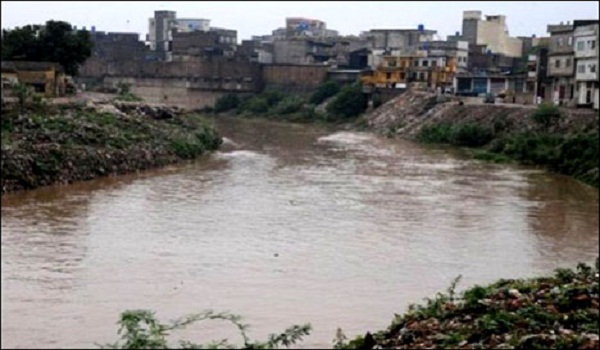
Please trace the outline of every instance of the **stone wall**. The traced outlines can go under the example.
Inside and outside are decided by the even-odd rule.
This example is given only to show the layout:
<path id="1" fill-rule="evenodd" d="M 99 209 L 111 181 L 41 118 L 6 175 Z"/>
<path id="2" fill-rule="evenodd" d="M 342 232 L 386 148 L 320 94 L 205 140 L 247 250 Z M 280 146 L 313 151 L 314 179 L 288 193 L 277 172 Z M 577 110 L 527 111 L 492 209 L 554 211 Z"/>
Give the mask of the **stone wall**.
<path id="1" fill-rule="evenodd" d="M 290 65 L 267 65 L 263 67 L 262 77 L 266 88 L 279 88 L 286 91 L 302 93 L 311 92 L 326 80 L 329 67 L 325 66 Z"/>

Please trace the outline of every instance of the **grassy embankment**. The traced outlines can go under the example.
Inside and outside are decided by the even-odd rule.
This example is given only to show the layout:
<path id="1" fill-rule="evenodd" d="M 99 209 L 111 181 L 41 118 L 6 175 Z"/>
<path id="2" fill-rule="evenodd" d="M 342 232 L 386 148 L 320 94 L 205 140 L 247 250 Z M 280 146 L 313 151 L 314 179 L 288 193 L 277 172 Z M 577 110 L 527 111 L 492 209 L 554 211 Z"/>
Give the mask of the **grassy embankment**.
<path id="1" fill-rule="evenodd" d="M 530 116 L 536 126 L 535 130 L 524 132 L 507 131 L 502 121 L 498 121 L 491 129 L 474 123 L 453 124 L 444 123 L 423 127 L 417 136 L 417 140 L 426 143 L 444 143 L 460 146 L 475 148 L 474 158 L 496 162 L 505 162 L 516 161 L 523 164 L 543 166 L 554 172 L 572 176 L 577 179 L 598 188 L 599 182 L 599 143 L 598 129 L 567 134 L 552 132 L 552 128 L 563 116 L 558 108 L 548 105 L 542 105 Z"/>
<path id="2" fill-rule="evenodd" d="M 2 135 L 1 142 L 2 192 L 36 188 L 42 186 L 91 179 L 98 176 L 122 174 L 170 164 L 186 159 L 192 159 L 208 151 L 217 149 L 223 140 L 201 117 L 194 115 L 183 115 L 159 108 L 144 106 L 120 107 L 127 109 L 127 113 L 108 105 L 102 106 L 105 110 L 76 104 L 57 106 L 35 103 L 27 105 L 2 105 L 1 129 Z"/>
<path id="3" fill-rule="evenodd" d="M 439 293 L 433 298 L 427 298 L 424 305 L 411 305 L 405 314 L 397 315 L 387 329 L 357 337 L 349 342 L 339 329 L 332 347 L 340 349 L 367 349 L 380 348 L 423 349 L 427 348 L 448 349 L 456 348 L 465 349 L 598 349 L 599 293 L 598 259 L 595 268 L 580 263 L 575 270 L 557 269 L 554 275 L 529 279 L 501 280 L 485 286 L 476 285 L 460 293 L 455 291 L 460 275 L 444 293 Z M 250 349 L 287 347 L 294 344 L 310 333 L 310 324 L 290 327 L 280 334 L 273 334 L 265 342 L 251 342 L 246 333 L 248 325 L 241 323 L 241 317 L 225 313 L 219 314 L 210 311 L 184 318 L 168 324 L 160 323 L 152 312 L 143 310 L 124 311 L 119 322 L 121 326 L 121 341 L 104 346 L 116 349 L 216 348 L 236 348 L 237 345 L 224 340 L 203 345 L 187 341 L 177 344 L 169 343 L 168 337 L 172 331 L 202 320 L 226 320 L 239 330 L 243 343 L 242 348 Z"/>
<path id="4" fill-rule="evenodd" d="M 214 107 L 206 110 L 217 114 L 226 113 L 244 117 L 259 117 L 296 122 L 332 122 L 337 123 L 352 122 L 367 109 L 367 101 L 359 84 L 350 84 L 341 86 L 329 80 L 320 86 L 308 97 L 284 93 L 276 90 L 267 90 L 259 94 L 250 95 L 227 94 L 217 100 Z M 318 106 L 329 99 L 325 108 L 319 108 Z"/>

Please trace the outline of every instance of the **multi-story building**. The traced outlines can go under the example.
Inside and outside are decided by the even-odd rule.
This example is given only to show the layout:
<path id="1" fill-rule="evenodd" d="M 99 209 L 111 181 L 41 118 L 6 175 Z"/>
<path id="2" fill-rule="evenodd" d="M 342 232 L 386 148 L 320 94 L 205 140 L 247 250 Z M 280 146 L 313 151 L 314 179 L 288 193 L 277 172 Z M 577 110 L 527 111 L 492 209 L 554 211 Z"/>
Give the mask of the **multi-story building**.
<path id="1" fill-rule="evenodd" d="M 421 25 L 416 29 L 373 29 L 367 32 L 360 33 L 360 37 L 365 40 L 369 41 L 371 48 L 376 51 L 393 51 L 414 52 L 419 49 L 422 49 L 425 44 L 434 40 L 434 36 L 438 32 L 434 30 L 427 30 Z"/>
<path id="2" fill-rule="evenodd" d="M 320 38 L 329 37 L 333 37 L 338 35 L 337 31 L 331 30 L 327 30 L 325 22 L 318 20 L 299 17 L 290 17 L 286 18 L 286 22 L 285 33 L 287 38 L 300 37 L 315 37 Z"/>
<path id="3" fill-rule="evenodd" d="M 210 19 L 203 19 L 181 18 L 177 18 L 174 26 L 178 32 L 188 32 L 201 31 L 206 32 L 210 30 Z"/>
<path id="4" fill-rule="evenodd" d="M 147 40 L 152 51 L 156 51 L 160 59 L 166 61 L 171 61 L 172 59 L 171 53 L 172 35 L 172 30 L 176 25 L 176 11 L 155 11 L 154 17 L 149 19 L 149 32 Z"/>
<path id="5" fill-rule="evenodd" d="M 574 67 L 575 67 L 573 46 L 573 25 L 567 22 L 567 24 L 561 23 L 557 25 L 548 25 L 547 30 L 550 34 L 550 38 L 548 58 L 548 77 L 552 80 L 551 91 L 552 89 L 551 99 L 555 104 L 566 105 L 571 103 L 575 97 Z"/>
<path id="6" fill-rule="evenodd" d="M 502 15 L 485 16 L 485 19 L 482 19 L 482 11 L 463 11 L 462 35 L 449 37 L 449 40 L 462 40 L 466 41 L 471 45 L 485 45 L 491 53 L 503 55 L 510 57 L 521 57 L 522 53 L 522 41 L 518 38 L 510 37 L 506 21 L 506 16 Z"/>
<path id="7" fill-rule="evenodd" d="M 577 104 L 583 106 L 592 106 L 598 110 L 599 79 L 598 70 L 599 69 L 598 52 L 599 35 L 598 26 L 598 21 L 594 24 L 586 24 L 590 21 L 575 21 L 573 34 L 574 38 L 574 51 L 576 71 L 575 76 L 575 80 L 577 95 Z"/>

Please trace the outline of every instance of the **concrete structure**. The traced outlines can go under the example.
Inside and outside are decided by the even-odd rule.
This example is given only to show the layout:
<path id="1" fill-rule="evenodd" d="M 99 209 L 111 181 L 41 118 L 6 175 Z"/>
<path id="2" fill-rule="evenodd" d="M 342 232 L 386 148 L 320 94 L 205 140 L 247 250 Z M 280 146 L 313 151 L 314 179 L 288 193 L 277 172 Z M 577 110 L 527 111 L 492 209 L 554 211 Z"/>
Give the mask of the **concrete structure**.
<path id="1" fill-rule="evenodd" d="M 332 48 L 334 44 L 318 40 L 313 40 L 301 38 L 295 39 L 277 40 L 273 43 L 274 51 L 273 60 L 275 64 L 287 64 L 300 65 L 305 64 L 309 65 L 316 64 L 328 64 L 332 58 Z"/>
<path id="2" fill-rule="evenodd" d="M 181 33 L 186 32 L 192 32 L 197 31 L 208 32 L 210 29 L 210 19 L 201 19 L 181 18 L 177 18 L 174 26 L 177 30 L 177 31 Z"/>
<path id="3" fill-rule="evenodd" d="M 2 71 L 2 79 L 3 87 L 6 85 L 11 85 L 17 82 L 24 84 L 33 88 L 34 93 L 42 95 L 45 97 L 56 97 L 65 95 L 66 85 L 66 80 L 63 69 L 59 64 L 50 62 L 11 61 L 2 61 L 1 65 Z"/>
<path id="4" fill-rule="evenodd" d="M 285 34 L 287 38 L 300 37 L 314 37 L 316 38 L 333 37 L 338 35 L 337 31 L 329 30 L 326 27 L 326 23 L 322 21 L 314 19 L 310 19 L 301 17 L 290 17 L 286 19 Z"/>
<path id="5" fill-rule="evenodd" d="M 430 42 L 434 40 L 434 36 L 438 31 L 418 28 L 419 29 L 373 29 L 367 32 L 361 33 L 360 38 L 369 42 L 372 49 L 390 51 L 397 50 L 405 52 L 411 51 L 415 51 L 419 49 L 427 49 L 427 42 Z"/>
<path id="6" fill-rule="evenodd" d="M 154 17 L 149 19 L 149 33 L 147 39 L 151 50 L 157 52 L 159 59 L 166 61 L 172 61 L 171 50 L 171 46 L 173 38 L 172 35 L 173 30 L 176 26 L 176 12 L 172 11 L 155 11 Z"/>
<path id="7" fill-rule="evenodd" d="M 207 32 L 203 31 L 179 32 L 175 29 L 173 32 L 172 51 L 172 55 L 173 61 L 187 61 L 209 57 L 222 56 L 233 57 L 236 51 L 237 46 L 235 43 L 237 39 L 237 32 L 228 30 L 211 30 Z"/>
<path id="8" fill-rule="evenodd" d="M 548 58 L 548 77 L 552 79 L 551 94 L 551 101 L 556 104 L 564 105 L 571 104 L 575 97 L 574 65 L 575 67 L 573 47 L 573 25 L 568 22 L 566 24 L 548 25 L 547 31 L 551 34 L 550 39 Z"/>
<path id="9" fill-rule="evenodd" d="M 96 32 L 94 31 L 90 33 L 94 46 L 92 50 L 92 57 L 97 57 L 102 59 L 114 61 L 125 60 L 145 60 L 150 52 L 144 42 L 140 41 L 138 33 L 115 33 L 111 32 L 107 33 L 103 32 Z"/>
<path id="10" fill-rule="evenodd" d="M 577 104 L 581 106 L 592 106 L 598 110 L 599 79 L 598 68 L 600 70 L 598 56 L 599 32 L 598 24 L 579 25 L 578 21 L 574 22 L 574 41 L 576 68 L 575 79 L 577 95 Z"/>
<path id="11" fill-rule="evenodd" d="M 506 16 L 502 15 L 485 16 L 485 19 L 482 19 L 482 11 L 463 11 L 462 40 L 469 42 L 470 45 L 486 45 L 488 50 L 494 53 L 504 55 L 510 57 L 521 57 L 522 53 L 522 41 L 517 38 L 510 37 L 506 21 Z"/>
<path id="12" fill-rule="evenodd" d="M 262 75 L 265 88 L 273 88 L 296 93 L 311 93 L 327 79 L 330 68 L 323 65 L 266 65 L 262 67 Z"/>

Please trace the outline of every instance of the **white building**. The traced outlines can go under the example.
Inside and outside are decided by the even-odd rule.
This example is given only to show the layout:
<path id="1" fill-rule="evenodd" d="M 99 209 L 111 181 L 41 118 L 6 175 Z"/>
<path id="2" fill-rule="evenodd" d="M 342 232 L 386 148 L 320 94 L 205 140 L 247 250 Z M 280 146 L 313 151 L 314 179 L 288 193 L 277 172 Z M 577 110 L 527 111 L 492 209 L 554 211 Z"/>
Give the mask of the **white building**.
<path id="1" fill-rule="evenodd" d="M 599 67 L 598 54 L 598 23 L 594 24 L 577 26 L 574 31 L 574 47 L 576 64 L 575 79 L 577 87 L 578 105 L 593 105 L 597 110 L 599 103 L 599 78 L 598 71 Z"/>
<path id="2" fill-rule="evenodd" d="M 188 32 L 199 31 L 208 32 L 210 28 L 210 19 L 204 19 L 178 18 L 176 21 L 175 26 L 179 32 Z"/>

